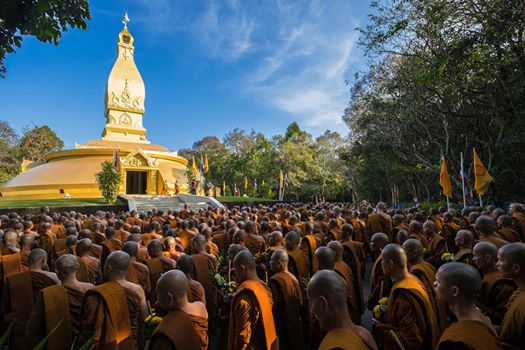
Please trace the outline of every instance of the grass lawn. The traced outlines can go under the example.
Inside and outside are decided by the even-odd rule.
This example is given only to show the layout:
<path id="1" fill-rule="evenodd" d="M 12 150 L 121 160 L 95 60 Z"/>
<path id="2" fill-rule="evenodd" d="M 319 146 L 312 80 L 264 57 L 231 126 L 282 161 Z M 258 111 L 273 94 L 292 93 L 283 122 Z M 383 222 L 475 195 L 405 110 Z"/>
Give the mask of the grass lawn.
<path id="1" fill-rule="evenodd" d="M 18 208 L 39 207 L 43 206 L 56 207 L 80 206 L 84 206 L 101 205 L 108 204 L 104 198 L 74 198 L 66 199 L 62 198 L 60 199 L 42 199 L 24 200 L 20 200 L 0 199 L 0 208 Z M 114 204 L 121 204 L 120 199 Z"/>
<path id="2" fill-rule="evenodd" d="M 271 199 L 264 198 L 250 197 L 239 197 L 229 196 L 225 196 L 223 197 L 219 197 L 216 199 L 220 202 L 231 203 L 241 203 L 260 202 L 271 202 L 275 200 Z"/>

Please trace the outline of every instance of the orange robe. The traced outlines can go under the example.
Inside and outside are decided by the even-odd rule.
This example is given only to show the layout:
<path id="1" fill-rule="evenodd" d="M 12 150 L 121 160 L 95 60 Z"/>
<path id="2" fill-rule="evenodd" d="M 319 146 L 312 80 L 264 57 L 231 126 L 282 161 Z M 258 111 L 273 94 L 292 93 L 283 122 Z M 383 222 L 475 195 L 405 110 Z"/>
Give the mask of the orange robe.
<path id="1" fill-rule="evenodd" d="M 447 324 L 447 308 L 446 304 L 438 299 L 435 291 L 434 286 L 436 271 L 435 267 L 427 262 L 423 261 L 423 262 L 415 264 L 410 267 L 409 271 L 421 281 L 425 287 L 436 315 L 437 323 L 441 332 L 446 328 Z"/>
<path id="2" fill-rule="evenodd" d="M 217 257 L 219 256 L 219 249 L 217 245 L 210 240 L 206 242 L 206 252 Z"/>
<path id="3" fill-rule="evenodd" d="M 82 347 L 90 337 L 94 337 L 90 349 L 118 349 L 133 350 L 138 349 L 141 337 L 139 333 L 139 297 L 136 293 L 121 286 L 118 282 L 110 281 L 96 287 L 88 291 L 85 296 L 82 314 L 81 329 L 80 333 L 74 344 L 75 349 Z"/>
<path id="4" fill-rule="evenodd" d="M 461 249 L 455 254 L 454 259 L 455 262 L 462 262 L 471 265 L 473 264 L 473 253 L 472 248 L 463 248 L 465 249 Z"/>
<path id="5" fill-rule="evenodd" d="M 243 350 L 251 348 L 259 350 L 269 350 L 278 348 L 278 343 L 272 311 L 272 299 L 271 292 L 267 286 L 262 281 L 249 279 L 240 284 L 234 297 L 232 302 L 229 320 L 228 345 L 228 349 L 233 350 Z"/>
<path id="6" fill-rule="evenodd" d="M 35 271 L 29 271 L 15 274 L 8 277 L 3 291 L 2 302 L 2 312 L 5 322 L 9 323 L 15 321 L 10 339 L 10 349 L 18 350 L 27 349 L 31 349 L 38 343 L 38 339 L 31 337 L 25 335 L 27 323 L 34 305 L 41 290 L 50 286 L 56 285 L 56 281 L 43 273 Z"/>
<path id="7" fill-rule="evenodd" d="M 23 268 L 22 263 L 22 258 L 20 253 L 13 253 L 15 254 L 4 255 L 0 257 L 1 269 L 0 271 L 1 275 L 0 282 L 0 286 L 5 282 L 7 278 L 16 273 L 22 272 Z"/>
<path id="8" fill-rule="evenodd" d="M 522 243 L 523 242 L 525 242 L 525 213 L 518 212 L 514 212 L 512 215 L 514 222 L 514 227 L 516 231 L 520 234 Z"/>
<path id="9" fill-rule="evenodd" d="M 393 232 L 392 221 L 390 215 L 383 213 L 375 213 L 368 215 L 367 228 L 370 236 L 378 232 L 383 232 L 388 236 L 390 241 L 392 241 L 392 230 Z"/>
<path id="10" fill-rule="evenodd" d="M 248 250 L 255 256 L 257 254 L 264 252 L 266 249 L 266 244 L 263 237 L 253 234 L 247 234 L 244 240 L 245 245 Z"/>
<path id="11" fill-rule="evenodd" d="M 181 245 L 183 246 L 185 252 L 189 252 L 190 242 L 195 236 L 196 235 L 192 232 L 187 230 L 186 231 L 182 231 L 177 234 L 181 241 Z"/>
<path id="12" fill-rule="evenodd" d="M 391 279 L 387 276 L 386 276 L 382 270 L 381 263 L 382 259 L 380 255 L 376 260 L 373 266 L 371 271 L 370 284 L 370 290 L 367 303 L 367 308 L 371 310 L 377 305 L 380 299 L 389 295 L 393 284 Z"/>
<path id="13" fill-rule="evenodd" d="M 307 281 L 310 277 L 309 270 L 310 270 L 307 256 L 300 250 L 299 249 L 292 251 L 287 251 L 289 258 L 288 268 L 291 273 L 296 277 L 299 282 L 302 287 L 306 278 Z"/>
<path id="14" fill-rule="evenodd" d="M 439 235 L 435 235 L 428 244 L 427 256 L 425 260 L 436 268 L 436 269 L 444 263 L 441 259 L 442 254 L 447 253 L 448 249 L 447 244 L 445 239 Z"/>
<path id="15" fill-rule="evenodd" d="M 372 346 L 368 345 L 363 339 L 352 330 L 348 328 L 338 328 L 333 330 L 326 334 L 322 340 L 318 350 L 330 350 L 334 349 L 351 350 L 367 350 L 372 349 Z"/>
<path id="16" fill-rule="evenodd" d="M 273 306 L 272 310 L 275 323 L 275 327 L 278 335 L 280 349 L 295 349 L 300 350 L 305 349 L 304 338 L 301 316 L 302 300 L 302 296 L 298 280 L 289 272 L 278 272 L 271 277 L 268 284 L 272 293 L 273 302 Z"/>
<path id="17" fill-rule="evenodd" d="M 342 242 L 344 251 L 343 252 L 343 259 L 345 263 L 349 266 L 352 272 L 352 283 L 351 285 L 354 290 L 355 298 L 355 305 L 359 308 L 355 311 L 360 313 L 361 315 L 364 311 L 364 301 L 362 281 L 363 272 L 364 272 L 365 257 L 362 243 L 354 241 L 346 241 Z"/>
<path id="18" fill-rule="evenodd" d="M 525 289 L 518 288 L 514 293 L 509 300 L 508 309 L 505 315 L 500 328 L 500 337 L 502 342 L 520 348 L 522 348 L 525 343 Z"/>
<path id="19" fill-rule="evenodd" d="M 436 350 L 497 350 L 502 349 L 499 339 L 493 329 L 492 329 L 482 322 L 475 320 L 468 320 L 466 321 L 457 321 L 447 328 L 441 336 L 437 345 Z"/>
<path id="20" fill-rule="evenodd" d="M 317 248 L 322 244 L 314 235 L 310 234 L 303 237 L 301 241 L 300 248 L 303 252 L 308 258 L 309 262 L 309 272 L 312 276 L 317 270 L 317 266 L 315 256 L 315 252 Z"/>
<path id="21" fill-rule="evenodd" d="M 192 302 L 199 301 L 206 305 L 206 302 L 205 291 L 203 287 L 199 282 L 194 280 L 191 278 L 192 279 L 188 279 L 188 284 L 189 286 L 187 295 L 189 303 L 190 302 Z"/>
<path id="22" fill-rule="evenodd" d="M 433 309 L 427 292 L 423 284 L 414 276 L 410 276 L 395 283 L 390 293 L 387 311 L 387 317 L 389 326 L 391 326 L 395 334 L 406 350 L 432 349 L 436 343 L 439 335 Z M 394 350 L 399 348 L 392 335 L 388 334 L 386 339 L 385 350 Z"/>
<path id="23" fill-rule="evenodd" d="M 157 297 L 156 288 L 155 288 L 158 280 L 162 274 L 168 271 L 175 269 L 175 262 L 167 257 L 161 256 L 160 257 L 152 258 L 146 260 L 146 264 L 149 269 L 150 275 L 150 281 L 151 291 L 150 300 L 153 305 L 157 301 Z"/>
<path id="24" fill-rule="evenodd" d="M 345 263 L 341 261 L 336 261 L 334 265 L 334 270 L 344 279 L 347 290 L 347 298 L 348 310 L 351 316 L 352 320 L 355 324 L 361 324 L 361 308 L 357 304 L 357 299 L 354 288 L 353 283 L 353 279 L 352 272 L 349 266 Z"/>
<path id="25" fill-rule="evenodd" d="M 482 283 L 481 290 L 478 296 L 478 305 L 484 314 L 488 316 L 491 320 L 492 324 L 496 325 L 500 325 L 507 310 L 507 305 L 510 298 L 517 288 L 515 283 L 510 279 L 503 278 L 499 269 L 494 269 L 496 270 L 484 273 Z"/>
<path id="26" fill-rule="evenodd" d="M 155 350 L 189 349 L 201 349 L 201 342 L 200 337 L 195 328 L 192 318 L 184 312 L 180 310 L 175 310 L 164 316 L 162 321 L 155 330 L 152 337 L 150 349 Z"/>
<path id="27" fill-rule="evenodd" d="M 494 235 L 489 235 L 491 236 L 480 236 L 479 241 L 480 242 L 489 242 L 495 244 L 498 249 L 509 242 L 500 238 L 499 238 Z"/>

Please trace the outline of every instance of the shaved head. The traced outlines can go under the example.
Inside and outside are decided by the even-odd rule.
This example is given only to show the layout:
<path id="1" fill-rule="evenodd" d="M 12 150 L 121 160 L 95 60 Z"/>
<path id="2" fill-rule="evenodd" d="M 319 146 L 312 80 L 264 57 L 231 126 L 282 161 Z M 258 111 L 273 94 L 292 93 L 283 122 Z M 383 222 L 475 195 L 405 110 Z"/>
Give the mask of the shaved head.
<path id="1" fill-rule="evenodd" d="M 515 242 L 517 243 L 512 243 L 506 244 L 499 249 L 500 255 L 505 257 L 505 258 L 510 264 L 514 264 L 519 265 L 521 271 L 525 273 L 525 243 L 519 242 Z"/>
<path id="2" fill-rule="evenodd" d="M 163 274 L 162 274 L 157 283 L 157 292 L 159 295 L 168 293 L 172 293 L 175 299 L 179 299 L 185 297 L 187 294 L 188 284 L 188 280 L 186 276 L 183 271 L 177 270 L 171 270 Z"/>
<path id="3" fill-rule="evenodd" d="M 250 270 L 255 271 L 256 267 L 256 265 L 254 257 L 249 250 L 242 250 L 235 256 L 234 261 L 234 267 L 236 268 L 242 265 L 243 266 L 247 269 Z"/>
<path id="4" fill-rule="evenodd" d="M 479 242 L 474 246 L 473 250 L 474 254 L 478 254 L 481 256 L 489 256 L 495 260 L 497 259 L 498 250 L 497 246 L 490 242 Z"/>
<path id="5" fill-rule="evenodd" d="M 323 270 L 325 269 L 332 270 L 334 269 L 335 259 L 335 254 L 333 250 L 327 247 L 323 246 L 321 246 L 315 251 L 315 255 L 318 261 L 319 266 L 319 270 Z"/>
<path id="6" fill-rule="evenodd" d="M 186 274 L 192 274 L 194 269 L 194 265 L 192 256 L 187 254 L 182 256 L 177 260 L 177 268 L 181 271 Z"/>
<path id="7" fill-rule="evenodd" d="M 137 257 L 138 255 L 138 243 L 133 241 L 128 241 L 123 245 L 122 250 L 122 251 L 126 253 L 131 257 Z"/>
<path id="8" fill-rule="evenodd" d="M 331 241 L 327 246 L 334 252 L 336 261 L 342 259 L 343 255 L 343 245 L 338 241 Z"/>
<path id="9" fill-rule="evenodd" d="M 410 238 L 411 239 L 407 239 L 403 244 L 403 248 L 406 250 L 412 250 L 418 253 L 418 254 L 422 254 L 424 249 L 422 243 L 418 239 Z"/>
<path id="10" fill-rule="evenodd" d="M 35 248 L 37 249 L 32 250 L 29 255 L 29 265 L 35 264 L 35 263 L 47 260 L 47 255 L 46 251 L 40 248 Z"/>
<path id="11" fill-rule="evenodd" d="M 59 277 L 66 276 L 68 276 L 74 273 L 78 270 L 79 266 L 78 260 L 77 257 L 71 254 L 66 254 L 61 256 L 56 260 L 55 265 L 56 272 L 57 272 Z"/>
<path id="12" fill-rule="evenodd" d="M 341 276 L 333 270 L 321 270 L 314 274 L 314 275 L 310 280 L 308 284 L 308 290 L 307 290 L 309 301 L 323 297 L 334 307 L 339 307 L 342 305 L 346 305 L 347 301 L 347 291 L 345 283 Z"/>
<path id="13" fill-rule="evenodd" d="M 105 265 L 105 267 L 108 266 L 113 270 L 116 271 L 126 273 L 128 269 L 131 262 L 131 258 L 130 257 L 127 253 L 120 251 L 115 251 L 111 253 L 110 253 L 106 260 Z"/>
<path id="14" fill-rule="evenodd" d="M 384 247 L 381 255 L 384 261 L 392 261 L 393 265 L 398 268 L 403 268 L 407 266 L 407 257 L 405 252 L 401 246 L 397 244 L 391 243 Z"/>
<path id="15" fill-rule="evenodd" d="M 456 241 L 461 240 L 463 241 L 463 246 L 470 246 L 471 248 L 473 241 L 473 234 L 468 230 L 461 230 L 457 232 L 456 237 Z"/>
<path id="16" fill-rule="evenodd" d="M 92 245 L 92 241 L 91 240 L 87 238 L 83 238 L 78 241 L 76 245 L 76 252 L 79 256 L 83 256 L 85 254 L 89 253 L 91 249 Z"/>
<path id="17" fill-rule="evenodd" d="M 162 243 L 157 239 L 153 239 L 149 244 L 147 247 L 147 249 L 149 256 L 153 258 L 155 257 L 159 257 L 162 253 Z"/>
<path id="18" fill-rule="evenodd" d="M 278 249 L 274 251 L 271 257 L 272 260 L 278 260 L 282 262 L 287 264 L 289 260 L 288 254 L 287 254 L 286 250 L 280 249 Z"/>
<path id="19" fill-rule="evenodd" d="M 459 290 L 459 297 L 463 300 L 475 300 L 481 289 L 481 277 L 478 271 L 471 265 L 459 262 L 451 262 L 445 264 L 440 267 L 437 273 L 439 278 L 447 289 L 455 287 Z"/>
<path id="20" fill-rule="evenodd" d="M 496 224 L 493 217 L 492 217 L 488 215 L 481 215 L 476 219 L 475 224 L 475 226 L 477 231 L 484 235 L 491 234 L 494 230 L 496 228 Z"/>

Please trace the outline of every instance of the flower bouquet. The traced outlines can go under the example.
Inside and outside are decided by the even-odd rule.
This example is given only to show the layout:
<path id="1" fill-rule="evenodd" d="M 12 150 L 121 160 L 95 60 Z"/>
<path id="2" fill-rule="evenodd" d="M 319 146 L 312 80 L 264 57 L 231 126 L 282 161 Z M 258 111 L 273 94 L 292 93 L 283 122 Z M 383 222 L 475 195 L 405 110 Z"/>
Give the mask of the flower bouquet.
<path id="1" fill-rule="evenodd" d="M 158 316 L 156 313 L 154 308 L 152 308 L 150 312 L 150 316 L 149 314 L 144 321 L 144 327 L 143 331 L 145 340 L 151 339 L 153 333 L 158 325 L 162 320 L 162 317 Z"/>
<path id="2" fill-rule="evenodd" d="M 441 257 L 441 260 L 446 263 L 449 262 L 453 262 L 454 260 L 454 255 L 450 253 L 446 252 L 447 253 L 443 253 Z"/>
<path id="3" fill-rule="evenodd" d="M 388 297 L 384 297 L 380 299 L 378 303 L 373 309 L 374 318 L 379 321 L 382 322 L 386 322 L 387 318 L 387 312 L 389 299 Z"/>

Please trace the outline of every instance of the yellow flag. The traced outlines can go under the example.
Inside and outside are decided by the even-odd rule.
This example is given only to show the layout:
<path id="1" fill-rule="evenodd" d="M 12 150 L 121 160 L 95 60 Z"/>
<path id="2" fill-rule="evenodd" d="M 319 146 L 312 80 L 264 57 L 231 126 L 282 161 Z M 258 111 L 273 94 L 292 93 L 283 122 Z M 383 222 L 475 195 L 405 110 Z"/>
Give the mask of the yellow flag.
<path id="1" fill-rule="evenodd" d="M 204 173 L 207 173 L 209 171 L 209 167 L 207 155 L 205 155 L 204 168 Z"/>
<path id="2" fill-rule="evenodd" d="M 244 178 L 244 188 L 246 192 L 248 185 L 248 181 L 246 175 Z"/>
<path id="3" fill-rule="evenodd" d="M 192 173 L 193 177 L 197 177 L 198 171 L 196 165 L 194 156 L 193 155 L 192 162 Z"/>
<path id="4" fill-rule="evenodd" d="M 443 190 L 443 194 L 447 197 L 452 197 L 452 189 L 450 180 L 449 176 L 446 162 L 444 158 L 445 157 L 442 157 L 441 162 L 440 179 L 439 183 Z"/>
<path id="5" fill-rule="evenodd" d="M 487 170 L 484 166 L 479 158 L 474 148 L 473 151 L 474 166 L 475 182 L 475 190 L 479 195 L 483 195 L 487 190 L 490 184 L 493 180 L 493 177 L 489 174 Z"/>
<path id="6" fill-rule="evenodd" d="M 284 177 L 282 169 L 281 171 L 280 169 L 279 185 L 280 188 L 283 188 L 284 184 Z"/>

